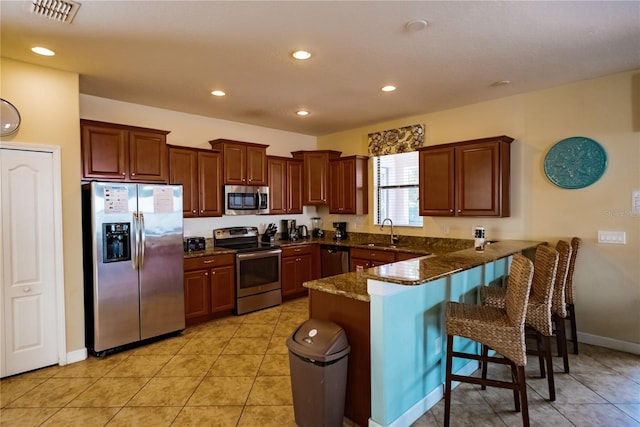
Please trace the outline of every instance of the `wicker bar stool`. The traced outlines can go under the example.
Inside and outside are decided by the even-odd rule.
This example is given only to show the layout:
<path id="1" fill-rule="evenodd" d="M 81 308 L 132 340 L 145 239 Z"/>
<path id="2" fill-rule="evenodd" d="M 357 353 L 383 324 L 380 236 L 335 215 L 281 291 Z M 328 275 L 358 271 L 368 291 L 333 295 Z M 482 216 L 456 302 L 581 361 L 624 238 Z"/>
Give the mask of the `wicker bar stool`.
<path id="1" fill-rule="evenodd" d="M 558 265 L 554 287 L 552 302 L 552 319 L 555 326 L 555 331 L 558 353 L 563 359 L 564 370 L 565 374 L 570 372 L 564 319 L 568 316 L 566 300 L 566 282 L 569 264 L 572 254 L 572 249 L 569 243 L 563 240 L 557 242 L 555 249 L 559 255 Z"/>
<path id="2" fill-rule="evenodd" d="M 526 379 L 525 375 L 526 353 L 524 325 L 533 273 L 533 263 L 521 254 L 515 254 L 511 263 L 504 309 L 493 307 L 453 302 L 448 302 L 446 308 L 447 353 L 446 360 L 446 375 L 444 396 L 445 400 L 445 409 L 444 422 L 445 426 L 450 426 L 451 382 L 456 381 L 505 388 L 513 390 L 515 409 L 522 412 L 523 426 L 529 426 L 528 404 L 526 390 Z M 488 361 L 511 365 L 512 382 L 502 381 L 452 374 L 452 361 L 454 357 L 481 361 L 484 365 Z M 505 357 L 503 358 L 486 356 L 453 351 L 453 336 L 465 337 L 490 347 Z"/>
<path id="3" fill-rule="evenodd" d="M 551 337 L 553 333 L 551 313 L 552 297 L 559 256 L 558 252 L 553 248 L 547 245 L 540 245 L 536 250 L 534 261 L 534 271 L 529 302 L 527 307 L 525 323 L 529 330 L 535 333 L 538 348 L 534 353 L 539 356 L 541 378 L 548 377 L 549 401 L 555 401 L 555 384 L 553 372 L 553 363 L 551 349 Z M 488 286 L 480 288 L 481 304 L 492 307 L 504 307 L 506 294 L 508 290 L 508 284 L 506 288 L 494 286 Z M 482 369 L 482 377 L 486 379 L 487 367 L 484 363 Z M 546 360 L 548 374 L 545 373 L 544 360 Z M 488 349 L 483 347 L 483 355 L 487 355 Z"/>
<path id="4" fill-rule="evenodd" d="M 576 260 L 582 244 L 582 240 L 577 237 L 573 237 L 571 241 L 572 255 L 569 264 L 566 283 L 566 294 L 567 312 L 570 323 L 571 331 L 572 335 L 573 351 L 574 354 L 578 354 L 578 350 L 577 329 L 575 312 L 576 289 L 573 278 Z"/>

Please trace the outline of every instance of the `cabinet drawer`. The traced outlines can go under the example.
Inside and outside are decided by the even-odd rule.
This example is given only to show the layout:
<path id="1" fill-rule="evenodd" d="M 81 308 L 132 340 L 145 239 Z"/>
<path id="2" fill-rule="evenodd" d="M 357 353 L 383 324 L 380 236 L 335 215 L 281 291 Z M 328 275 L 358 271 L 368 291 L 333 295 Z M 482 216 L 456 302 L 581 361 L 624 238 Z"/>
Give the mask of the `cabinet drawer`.
<path id="1" fill-rule="evenodd" d="M 377 250 L 355 248 L 350 249 L 350 257 L 365 259 L 378 261 L 393 262 L 395 261 L 395 256 L 394 252 Z"/>
<path id="2" fill-rule="evenodd" d="M 313 244 L 303 244 L 305 245 L 300 245 L 284 247 L 282 249 L 282 257 L 284 258 L 286 257 L 297 256 L 305 254 L 313 254 Z"/>
<path id="3" fill-rule="evenodd" d="M 235 255 L 233 254 L 225 254 L 223 255 L 209 256 L 193 258 L 189 258 L 184 260 L 184 270 L 186 271 L 217 267 L 227 265 L 234 265 Z"/>

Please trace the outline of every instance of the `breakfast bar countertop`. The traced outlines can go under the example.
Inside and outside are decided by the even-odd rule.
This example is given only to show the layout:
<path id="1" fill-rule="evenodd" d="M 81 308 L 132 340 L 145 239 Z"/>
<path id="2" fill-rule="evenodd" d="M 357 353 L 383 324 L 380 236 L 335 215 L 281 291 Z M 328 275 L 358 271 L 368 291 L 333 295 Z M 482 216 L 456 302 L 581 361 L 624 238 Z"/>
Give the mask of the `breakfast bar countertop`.
<path id="1" fill-rule="evenodd" d="M 364 301 L 371 301 L 367 289 L 367 280 L 372 279 L 407 286 L 421 285 L 440 278 L 485 264 L 518 253 L 533 249 L 544 242 L 520 240 L 506 240 L 486 245 L 484 252 L 470 248 L 435 256 L 428 256 L 387 264 L 362 271 L 348 273 L 305 282 L 303 286 L 312 289 Z"/>

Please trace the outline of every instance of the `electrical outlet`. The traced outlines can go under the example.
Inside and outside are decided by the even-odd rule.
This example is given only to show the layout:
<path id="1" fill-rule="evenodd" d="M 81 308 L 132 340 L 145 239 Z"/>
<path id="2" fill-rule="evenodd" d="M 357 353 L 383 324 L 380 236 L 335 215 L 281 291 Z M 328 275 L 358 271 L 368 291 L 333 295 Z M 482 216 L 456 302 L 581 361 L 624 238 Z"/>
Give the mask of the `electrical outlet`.
<path id="1" fill-rule="evenodd" d="M 626 233 L 622 231 L 604 231 L 598 230 L 598 243 L 609 244 L 622 244 L 622 245 L 626 244 Z"/>

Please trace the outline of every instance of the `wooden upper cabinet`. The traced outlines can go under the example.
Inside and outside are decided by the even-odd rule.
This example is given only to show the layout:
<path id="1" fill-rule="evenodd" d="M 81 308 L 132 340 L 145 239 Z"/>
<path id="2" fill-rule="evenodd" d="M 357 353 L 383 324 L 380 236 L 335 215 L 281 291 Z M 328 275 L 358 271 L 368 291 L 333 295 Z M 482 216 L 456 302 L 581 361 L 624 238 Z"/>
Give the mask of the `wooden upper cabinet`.
<path id="1" fill-rule="evenodd" d="M 303 212 L 302 201 L 302 174 L 303 166 L 302 161 L 281 157 L 271 156 L 267 156 L 269 191 L 269 202 L 270 214 L 299 214 Z"/>
<path id="2" fill-rule="evenodd" d="M 506 136 L 467 141 L 439 146 L 420 148 L 420 215 L 429 216 L 509 217 L 510 213 L 510 144 L 514 139 Z"/>
<path id="3" fill-rule="evenodd" d="M 293 158 L 303 160 L 303 205 L 321 205 L 328 204 L 329 184 L 329 160 L 340 156 L 342 152 L 327 150 L 318 150 L 316 151 L 302 151 L 292 152 Z"/>
<path id="4" fill-rule="evenodd" d="M 181 184 L 183 187 L 183 217 L 198 217 L 198 191 L 197 168 L 198 166 L 197 151 L 192 149 L 169 146 L 169 184 Z"/>
<path id="5" fill-rule="evenodd" d="M 349 156 L 330 160 L 329 165 L 329 180 L 330 184 L 329 189 L 329 207 L 330 213 L 349 214 L 368 214 L 368 157 L 364 156 Z"/>
<path id="6" fill-rule="evenodd" d="M 166 136 L 170 132 L 88 120 L 81 120 L 82 178 L 86 180 L 104 180 L 132 182 L 168 182 L 168 170 Z"/>
<path id="7" fill-rule="evenodd" d="M 222 172 L 223 168 L 222 161 L 222 154 L 219 152 L 211 152 L 204 150 L 198 152 L 198 202 L 199 216 L 213 217 L 218 216 L 222 216 L 223 212 L 222 199 Z"/>
<path id="8" fill-rule="evenodd" d="M 237 185 L 267 185 L 266 145 L 257 144 L 246 142 L 221 139 L 209 141 L 213 149 L 222 151 L 223 159 L 223 171 L 224 184 Z"/>
<path id="9" fill-rule="evenodd" d="M 201 150 L 183 147 L 169 146 L 170 184 L 183 184 L 183 217 L 207 217 L 222 216 L 221 184 L 222 180 L 222 154 L 216 151 Z"/>

